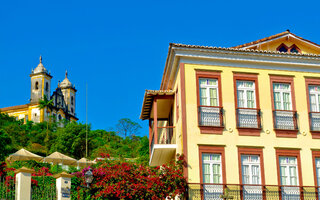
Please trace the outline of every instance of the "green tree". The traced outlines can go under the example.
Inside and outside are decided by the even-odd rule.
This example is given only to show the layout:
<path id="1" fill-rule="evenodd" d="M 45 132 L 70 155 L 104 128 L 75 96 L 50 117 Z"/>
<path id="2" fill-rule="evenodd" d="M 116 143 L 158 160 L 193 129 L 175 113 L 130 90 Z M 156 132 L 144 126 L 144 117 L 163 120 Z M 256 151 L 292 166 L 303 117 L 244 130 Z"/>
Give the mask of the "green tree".
<path id="1" fill-rule="evenodd" d="M 4 160 L 8 155 L 10 152 L 11 139 L 10 138 L 3 130 L 0 130 L 0 162 Z"/>
<path id="2" fill-rule="evenodd" d="M 40 99 L 38 103 L 39 103 L 38 107 L 40 110 L 44 110 L 47 109 L 47 114 L 49 114 L 52 109 L 54 105 L 53 104 L 53 99 L 49 100 L 45 94 L 43 97 L 43 98 Z M 48 129 L 48 123 L 47 125 L 47 131 Z"/>
<path id="3" fill-rule="evenodd" d="M 117 130 L 119 134 L 124 136 L 125 137 L 129 136 L 132 137 L 138 134 L 138 132 L 142 127 L 137 123 L 128 118 L 123 118 L 119 120 L 116 126 Z"/>

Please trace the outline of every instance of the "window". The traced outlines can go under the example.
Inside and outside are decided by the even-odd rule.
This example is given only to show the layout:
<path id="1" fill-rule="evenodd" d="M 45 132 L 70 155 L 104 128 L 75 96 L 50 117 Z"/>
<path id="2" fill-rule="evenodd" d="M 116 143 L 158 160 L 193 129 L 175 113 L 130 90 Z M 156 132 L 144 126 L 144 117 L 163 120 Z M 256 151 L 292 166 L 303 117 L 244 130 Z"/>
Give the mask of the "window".
<path id="1" fill-rule="evenodd" d="M 198 110 L 198 118 L 199 126 L 201 133 L 205 133 L 222 134 L 223 127 L 222 110 L 221 91 L 220 72 L 200 71 L 196 71 L 197 83 Z"/>
<path id="2" fill-rule="evenodd" d="M 209 79 L 201 78 L 199 79 L 200 97 L 200 105 L 205 106 L 219 106 L 218 97 L 218 80 L 216 79 Z"/>
<path id="3" fill-rule="evenodd" d="M 254 136 L 260 136 L 261 129 L 260 110 L 259 106 L 258 85 L 258 75 L 254 74 L 234 73 L 234 84 L 236 115 L 237 128 L 239 132 L 239 135 Z"/>
<path id="4" fill-rule="evenodd" d="M 301 53 L 301 50 L 294 44 L 289 47 L 283 43 L 277 48 L 277 51 L 282 52 L 297 53 Z"/>
<path id="5" fill-rule="evenodd" d="M 49 86 L 48 82 L 46 82 L 45 87 L 45 91 L 48 92 L 49 90 Z"/>
<path id="6" fill-rule="evenodd" d="M 238 107 L 243 108 L 256 108 L 255 89 L 255 85 L 254 81 L 242 81 L 238 80 L 236 81 L 237 85 L 237 91 L 238 103 Z"/>
<path id="7" fill-rule="evenodd" d="M 74 113 L 74 109 L 72 107 L 71 109 L 71 113 L 73 114 Z"/>
<path id="8" fill-rule="evenodd" d="M 203 183 L 215 183 L 219 184 L 222 183 L 222 178 L 221 155 L 219 154 L 212 154 L 204 153 L 206 154 L 202 154 L 203 170 Z"/>
<path id="9" fill-rule="evenodd" d="M 290 84 L 282 83 L 273 83 L 274 99 L 274 104 L 275 110 L 292 110 L 291 95 L 291 88 Z"/>
<path id="10" fill-rule="evenodd" d="M 239 166 L 240 180 L 240 184 L 244 184 L 243 187 L 243 199 L 263 199 L 263 187 L 258 185 L 264 185 L 265 179 L 264 175 L 263 158 L 263 149 L 261 148 L 251 148 L 239 147 L 238 150 Z"/>
<path id="11" fill-rule="evenodd" d="M 260 160 L 259 156 L 255 155 L 243 155 L 241 156 L 242 172 L 242 183 L 245 184 L 261 184 L 260 164 Z"/>
<path id="12" fill-rule="evenodd" d="M 309 91 L 310 111 L 312 112 L 320 112 L 320 86 L 318 85 L 309 85 Z"/>
<path id="13" fill-rule="evenodd" d="M 310 130 L 313 139 L 320 139 L 320 79 L 311 78 L 307 78 L 306 81 L 307 98 L 309 114 L 309 118 Z"/>
<path id="14" fill-rule="evenodd" d="M 315 186 L 320 186 L 320 151 L 315 150 L 313 151 L 312 152 L 313 161 L 314 171 L 314 181 Z"/>
<path id="15" fill-rule="evenodd" d="M 293 53 L 299 53 L 298 49 L 295 47 L 294 47 L 290 49 L 290 52 Z"/>
<path id="16" fill-rule="evenodd" d="M 297 162 L 297 158 L 295 157 L 287 157 L 281 156 L 279 157 L 280 173 L 281 185 L 289 185 L 294 186 L 298 185 L 298 179 Z"/>
<path id="17" fill-rule="evenodd" d="M 295 103 L 294 86 L 293 77 L 283 76 L 270 76 L 271 89 L 272 99 L 273 114 L 274 124 L 274 129 L 276 133 L 277 137 L 297 137 L 298 130 L 297 123 L 297 114 L 295 110 Z"/>
<path id="18" fill-rule="evenodd" d="M 316 175 L 317 182 L 317 186 L 320 186 L 320 158 L 316 158 L 315 161 Z"/>
<path id="19" fill-rule="evenodd" d="M 281 46 L 278 51 L 283 52 L 287 52 L 288 50 L 285 46 Z"/>
<path id="20" fill-rule="evenodd" d="M 75 97 L 71 96 L 71 105 L 74 105 L 74 98 Z"/>
<path id="21" fill-rule="evenodd" d="M 59 113 L 58 117 L 59 121 L 62 119 L 61 115 Z"/>
<path id="22" fill-rule="evenodd" d="M 299 187 L 291 187 L 293 186 L 297 186 L 302 185 L 301 167 L 300 156 L 300 152 L 301 151 L 297 150 L 276 149 L 276 153 L 278 166 L 278 179 L 279 185 L 282 185 L 281 190 L 282 199 L 290 199 L 297 200 L 301 199 L 300 196 L 301 195 Z M 290 187 L 285 187 L 287 186 L 292 186 Z"/>
<path id="23" fill-rule="evenodd" d="M 219 199 L 220 195 L 224 194 L 223 193 L 223 185 L 219 185 L 226 183 L 225 168 L 225 160 L 224 147 L 210 146 L 199 146 L 200 178 L 201 183 L 203 183 L 203 191 L 204 198 L 202 199 Z M 216 184 L 218 185 L 213 185 Z"/>
<path id="24" fill-rule="evenodd" d="M 35 84 L 35 89 L 38 90 L 39 89 L 39 85 L 38 80 Z"/>

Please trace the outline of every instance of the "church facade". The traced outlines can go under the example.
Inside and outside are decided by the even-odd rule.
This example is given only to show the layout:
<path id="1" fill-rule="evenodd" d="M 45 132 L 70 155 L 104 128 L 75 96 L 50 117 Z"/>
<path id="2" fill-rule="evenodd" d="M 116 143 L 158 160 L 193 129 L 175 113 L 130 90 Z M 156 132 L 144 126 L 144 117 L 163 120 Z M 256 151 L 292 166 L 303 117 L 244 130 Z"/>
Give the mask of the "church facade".
<path id="1" fill-rule="evenodd" d="M 33 70 L 30 75 L 31 81 L 31 89 L 30 102 L 26 104 L 2 108 L 1 107 L 0 112 L 6 113 L 10 116 L 16 117 L 17 121 L 23 119 L 25 123 L 28 121 L 32 121 L 37 123 L 45 121 L 49 121 L 51 119 L 54 121 L 61 121 L 65 119 L 69 121 L 77 121 L 78 119 L 76 116 L 75 108 L 76 90 L 75 86 L 69 81 L 67 71 L 65 75 L 65 79 L 61 83 L 59 82 L 57 87 L 51 95 L 51 82 L 52 76 L 44 66 L 42 62 L 42 58 L 40 55 L 40 62 L 37 67 Z M 53 107 L 50 109 L 39 109 L 39 102 L 45 95 L 49 100 L 53 100 Z"/>

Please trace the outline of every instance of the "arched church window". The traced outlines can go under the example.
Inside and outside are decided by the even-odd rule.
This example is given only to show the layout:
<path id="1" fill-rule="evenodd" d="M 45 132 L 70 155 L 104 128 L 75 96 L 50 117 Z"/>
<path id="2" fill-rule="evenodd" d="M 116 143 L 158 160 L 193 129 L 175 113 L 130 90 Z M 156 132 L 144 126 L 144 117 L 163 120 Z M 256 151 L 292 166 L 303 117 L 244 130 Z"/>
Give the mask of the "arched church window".
<path id="1" fill-rule="evenodd" d="M 39 86 L 38 80 L 35 84 L 35 89 L 38 90 Z"/>
<path id="2" fill-rule="evenodd" d="M 49 85 L 48 82 L 46 82 L 45 89 L 45 90 L 47 93 L 49 89 Z"/>
<path id="3" fill-rule="evenodd" d="M 71 113 L 73 114 L 74 113 L 74 109 L 72 107 L 71 109 Z"/>
<path id="4" fill-rule="evenodd" d="M 74 105 L 74 98 L 75 97 L 71 96 L 71 105 Z"/>
<path id="5" fill-rule="evenodd" d="M 58 119 L 61 120 L 62 118 L 60 114 L 59 113 Z"/>

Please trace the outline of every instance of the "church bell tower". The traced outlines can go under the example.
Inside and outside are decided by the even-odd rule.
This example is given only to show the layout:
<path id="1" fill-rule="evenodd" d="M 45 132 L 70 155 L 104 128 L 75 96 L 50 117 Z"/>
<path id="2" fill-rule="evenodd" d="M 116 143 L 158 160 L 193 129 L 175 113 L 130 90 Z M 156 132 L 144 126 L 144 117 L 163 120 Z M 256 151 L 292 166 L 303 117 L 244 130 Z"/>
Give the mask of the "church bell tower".
<path id="1" fill-rule="evenodd" d="M 43 66 L 42 62 L 42 58 L 41 55 L 39 59 L 40 61 L 38 65 L 32 72 L 30 75 L 31 79 L 31 92 L 30 103 L 38 103 L 41 98 L 42 98 L 45 94 L 49 100 L 51 92 L 50 94 L 51 81 L 52 77 L 45 67 Z"/>

